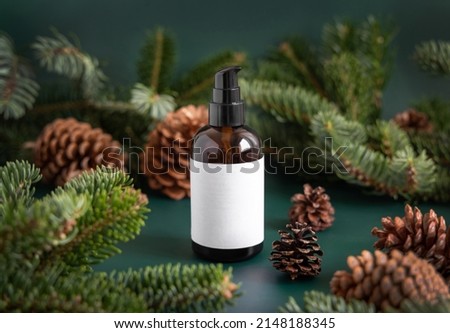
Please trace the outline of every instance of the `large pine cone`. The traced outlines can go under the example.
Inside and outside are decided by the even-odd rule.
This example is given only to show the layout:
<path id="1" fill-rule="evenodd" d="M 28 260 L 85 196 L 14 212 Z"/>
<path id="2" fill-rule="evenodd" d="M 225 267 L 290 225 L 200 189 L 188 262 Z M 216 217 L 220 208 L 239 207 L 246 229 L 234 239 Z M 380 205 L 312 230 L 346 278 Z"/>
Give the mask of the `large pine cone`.
<path id="1" fill-rule="evenodd" d="M 278 232 L 281 236 L 281 240 L 274 241 L 272 245 L 273 250 L 269 259 L 273 262 L 273 266 L 277 269 L 283 272 L 289 273 L 292 281 L 300 276 L 315 276 L 319 274 L 321 270 L 321 257 L 323 253 L 317 241 L 318 239 L 315 233 L 310 226 L 303 222 L 296 222 L 285 225 L 290 231 L 279 230 Z"/>
<path id="2" fill-rule="evenodd" d="M 321 187 L 312 188 L 312 186 L 308 184 L 304 184 L 304 194 L 298 193 L 291 197 L 291 201 L 293 204 L 289 211 L 289 218 L 292 224 L 296 221 L 304 222 L 311 226 L 314 231 L 320 231 L 330 227 L 333 223 L 335 210 L 331 204 L 329 196 L 325 193 L 325 189 Z"/>
<path id="3" fill-rule="evenodd" d="M 422 132 L 431 133 L 433 130 L 433 125 L 430 121 L 427 115 L 424 113 L 411 108 L 404 111 L 400 113 L 398 113 L 394 116 L 393 121 L 401 128 L 410 131 Z"/>
<path id="4" fill-rule="evenodd" d="M 330 283 L 333 294 L 349 300 L 354 298 L 372 303 L 380 310 L 385 310 L 389 308 L 399 308 L 402 301 L 407 299 L 417 302 L 433 302 L 441 297 L 446 298 L 450 296 L 448 288 L 441 275 L 437 273 L 433 266 L 426 261 L 417 257 L 413 252 L 403 253 L 395 249 L 391 253 L 386 254 L 378 250 L 373 254 L 365 250 L 359 257 L 351 256 L 346 259 L 351 272 L 343 271 L 336 271 Z"/>
<path id="5" fill-rule="evenodd" d="M 113 140 L 111 135 L 105 133 L 99 128 L 92 128 L 90 124 L 78 121 L 72 117 L 65 119 L 58 119 L 47 125 L 43 130 L 34 145 L 34 159 L 35 163 L 41 170 L 43 176 L 46 181 L 58 185 L 62 185 L 72 178 L 87 170 L 93 169 L 99 165 L 103 165 L 123 169 L 126 159 L 126 155 L 122 152 L 120 143 Z"/>
<path id="6" fill-rule="evenodd" d="M 163 121 L 159 123 L 149 135 L 141 166 L 148 179 L 148 183 L 151 189 L 159 190 L 164 194 L 173 199 L 178 200 L 190 195 L 190 175 L 189 171 L 190 149 L 190 141 L 193 137 L 199 128 L 207 124 L 208 118 L 207 108 L 204 106 L 198 106 L 191 105 L 181 108 L 176 111 L 169 113 Z"/>
<path id="7" fill-rule="evenodd" d="M 442 216 L 438 216 L 432 209 L 423 216 L 421 212 L 416 206 L 414 209 L 409 205 L 405 205 L 405 216 L 392 218 L 388 217 L 382 217 L 382 229 L 374 227 L 371 233 L 380 239 L 373 245 L 378 249 L 386 249 L 388 250 L 397 249 L 405 253 L 412 250 L 418 257 L 425 259 L 433 265 L 437 271 L 446 276 L 450 275 L 450 228 L 447 229 L 446 222 Z"/>

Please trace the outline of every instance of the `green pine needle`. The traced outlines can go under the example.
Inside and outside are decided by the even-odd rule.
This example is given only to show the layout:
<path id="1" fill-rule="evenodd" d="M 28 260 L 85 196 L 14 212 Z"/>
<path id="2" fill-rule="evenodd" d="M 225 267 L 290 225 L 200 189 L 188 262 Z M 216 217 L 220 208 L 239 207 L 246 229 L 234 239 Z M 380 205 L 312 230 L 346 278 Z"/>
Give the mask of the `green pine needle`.
<path id="1" fill-rule="evenodd" d="M 414 58 L 419 65 L 422 70 L 438 75 L 450 75 L 450 42 L 444 41 L 428 41 L 420 44 L 416 47 L 414 54 Z"/>
<path id="2" fill-rule="evenodd" d="M 312 116 L 323 110 L 336 111 L 337 107 L 334 104 L 330 103 L 318 95 L 303 88 L 271 81 L 255 80 L 240 80 L 240 84 L 242 95 L 248 105 L 253 105 L 257 106 L 279 118 L 280 120 L 296 122 L 300 124 L 305 124 L 309 123 Z"/>
<path id="3" fill-rule="evenodd" d="M 281 307 L 279 311 L 286 313 L 363 313 L 376 313 L 374 305 L 359 300 L 353 299 L 347 302 L 344 298 L 316 291 L 304 292 L 304 310 L 297 303 L 294 298 L 290 297 L 288 303 Z"/>
<path id="4" fill-rule="evenodd" d="M 14 52 L 13 43 L 6 35 L 0 32 L 0 112 L 5 119 L 22 117 L 26 111 L 32 108 L 38 94 L 39 86 L 31 77 L 31 73 L 29 69 Z"/>
<path id="5" fill-rule="evenodd" d="M 106 80 L 106 76 L 100 68 L 98 60 L 90 55 L 84 52 L 65 36 L 56 30 L 52 30 L 54 37 L 48 37 L 38 36 L 32 46 L 35 51 L 40 64 L 49 71 L 64 75 L 73 80 L 77 81 L 85 98 L 92 99 L 98 96 Z"/>
<path id="6" fill-rule="evenodd" d="M 342 53 L 337 55 L 333 55 L 324 65 L 324 74 L 326 78 L 326 82 L 325 86 L 328 94 L 331 98 L 350 119 L 359 121 L 364 124 L 369 124 L 380 117 L 380 110 L 377 106 L 377 95 L 373 80 L 368 74 L 364 67 L 363 63 L 354 55 L 350 53 Z"/>
<path id="7" fill-rule="evenodd" d="M 231 269 L 224 270 L 222 265 L 191 265 L 191 266 L 176 264 L 174 265 L 166 264 L 134 271 L 130 270 L 126 272 L 117 273 L 113 273 L 113 277 L 119 284 L 123 284 L 134 292 L 143 296 L 147 304 L 148 309 L 157 312 L 193 312 L 206 311 L 210 312 L 223 310 L 225 305 L 232 304 L 232 299 L 237 296 L 235 292 L 238 286 L 231 282 Z"/>
<path id="8" fill-rule="evenodd" d="M 172 76 L 174 68 L 176 51 L 175 48 L 175 42 L 171 34 L 159 26 L 158 28 L 148 33 L 143 46 L 142 46 L 137 64 L 137 70 L 140 83 L 149 88 L 156 93 L 163 93 L 169 91 Z"/>
<path id="9" fill-rule="evenodd" d="M 140 83 L 136 83 L 134 87 L 131 92 L 131 99 L 130 103 L 135 106 L 136 110 L 150 119 L 162 119 L 170 112 L 175 110 L 176 106 L 175 99 L 171 95 L 158 94 L 152 89 Z"/>

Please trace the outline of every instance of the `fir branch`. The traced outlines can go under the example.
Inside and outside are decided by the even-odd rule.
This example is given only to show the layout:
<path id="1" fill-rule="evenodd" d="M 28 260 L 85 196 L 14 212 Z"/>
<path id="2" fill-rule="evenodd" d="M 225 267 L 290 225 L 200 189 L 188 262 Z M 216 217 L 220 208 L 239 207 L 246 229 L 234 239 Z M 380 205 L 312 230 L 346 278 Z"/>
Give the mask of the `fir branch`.
<path id="1" fill-rule="evenodd" d="M 290 297 L 288 303 L 284 306 L 280 308 L 280 311 L 286 313 L 363 313 L 376 313 L 374 305 L 359 300 L 353 299 L 347 302 L 344 298 L 316 291 L 304 292 L 304 310 L 298 305 L 294 298 Z"/>
<path id="2" fill-rule="evenodd" d="M 328 102 L 316 94 L 301 88 L 293 86 L 275 82 L 255 80 L 240 80 L 240 86 L 243 97 L 249 105 L 255 105 L 263 109 L 284 120 L 287 120 L 301 124 L 305 124 L 309 123 L 312 116 L 323 110 L 336 111 L 337 107 L 333 104 Z"/>
<path id="3" fill-rule="evenodd" d="M 346 147 L 337 158 L 346 170 L 337 170 L 336 175 L 350 183 L 373 188 L 377 191 L 396 197 L 400 195 L 408 199 L 421 196 L 428 197 L 432 191 L 436 180 L 436 167 L 432 160 L 428 158 L 424 152 L 416 155 L 410 145 L 406 146 L 399 150 L 390 158 L 379 152 L 372 150 L 364 140 L 361 124 L 346 119 L 342 116 L 332 112 L 327 113 L 323 112 L 315 116 L 311 124 L 311 131 L 317 145 L 323 146 L 324 137 L 331 137 L 333 141 L 333 147 L 324 146 L 324 149 L 332 149 L 329 156 L 333 156 L 337 148 Z"/>
<path id="4" fill-rule="evenodd" d="M 156 93 L 161 93 L 169 90 L 170 83 L 175 62 L 175 43 L 173 38 L 167 31 L 160 27 L 159 27 L 147 34 L 145 42 L 140 51 L 140 55 L 137 64 L 137 70 L 140 83 L 149 88 Z"/>
<path id="5" fill-rule="evenodd" d="M 39 86 L 31 77 L 31 73 L 27 67 L 14 52 L 13 43 L 8 37 L 0 32 L 0 112 L 5 119 L 12 118 L 20 118 L 25 114 L 26 110 L 31 109 L 38 94 Z"/>
<path id="6" fill-rule="evenodd" d="M 400 129 L 395 123 L 381 120 L 377 120 L 374 126 L 369 126 L 367 131 L 369 135 L 374 142 L 377 149 L 390 158 L 397 152 L 411 145 L 410 141 L 406 132 Z"/>
<path id="7" fill-rule="evenodd" d="M 429 156 L 437 163 L 445 167 L 450 167 L 450 136 L 442 132 L 438 132 L 434 133 L 411 133 L 409 136 L 410 139 L 417 151 L 426 151 Z"/>
<path id="8" fill-rule="evenodd" d="M 104 273 L 92 273 L 86 274 L 73 272 L 69 274 L 62 274 L 60 267 L 55 267 L 42 272 L 37 272 L 34 268 L 22 267 L 22 270 L 7 268 L 0 277 L 0 312 L 7 312 L 123 312 L 145 312 L 147 308 L 143 298 L 118 284 Z"/>
<path id="9" fill-rule="evenodd" d="M 70 266 L 74 267 L 90 265 L 100 262 L 121 251 L 116 247 L 116 243 L 133 239 L 139 232 L 144 223 L 144 215 L 148 210 L 144 207 L 148 200 L 139 191 L 129 187 L 131 181 L 130 177 L 119 171 L 114 171 L 103 167 L 92 173 L 85 173 L 66 184 L 64 188 L 57 189 L 56 193 L 66 190 L 72 190 L 80 194 L 84 194 L 91 205 L 83 216 L 76 220 L 78 232 L 72 241 L 58 247 L 42 259 L 41 266 L 45 267 L 57 260 L 63 261 Z"/>
<path id="10" fill-rule="evenodd" d="M 322 78 L 317 74 L 321 74 L 320 66 L 318 62 L 318 55 L 310 46 L 306 41 L 298 37 L 287 39 L 287 40 L 281 43 L 278 49 L 278 55 L 271 58 L 277 61 L 281 61 L 288 64 L 291 69 L 297 72 L 306 86 L 311 88 L 324 98 L 327 98 L 327 94 L 323 87 Z"/>
<path id="11" fill-rule="evenodd" d="M 414 104 L 414 107 L 419 111 L 427 114 L 431 122 L 435 131 L 440 131 L 444 132 L 450 136 L 450 102 L 445 100 L 439 99 L 441 98 L 428 98 L 420 101 Z"/>
<path id="12" fill-rule="evenodd" d="M 242 65 L 246 60 L 246 54 L 238 52 L 224 51 L 204 60 L 189 71 L 175 84 L 174 90 L 178 92 L 177 104 L 184 105 L 200 101 L 203 103 L 208 99 L 208 95 L 213 84 L 214 73 L 225 67 L 233 65 Z"/>
<path id="13" fill-rule="evenodd" d="M 273 81 L 280 82 L 291 85 L 302 85 L 302 80 L 298 76 L 296 72 L 292 71 L 288 65 L 283 63 L 272 61 L 263 60 L 258 62 L 257 67 L 253 74 L 248 76 L 253 79 L 258 80 Z"/>
<path id="14" fill-rule="evenodd" d="M 137 83 L 134 87 L 131 92 L 131 99 L 130 103 L 135 107 L 136 111 L 144 115 L 149 118 L 162 119 L 170 112 L 175 110 L 176 106 L 175 100 L 172 96 L 168 95 L 157 94 L 152 88 L 147 87 L 143 84 Z"/>
<path id="15" fill-rule="evenodd" d="M 411 146 L 406 146 L 405 148 L 396 152 L 390 162 L 390 177 L 393 181 L 394 185 L 405 198 L 412 198 L 420 196 L 420 197 L 425 198 L 429 197 L 435 185 L 436 179 L 436 167 L 432 160 L 426 155 L 425 151 L 421 151 L 421 154 L 416 155 Z"/>
<path id="16" fill-rule="evenodd" d="M 159 312 L 179 312 L 220 311 L 236 297 L 237 285 L 231 282 L 231 269 L 224 270 L 222 265 L 199 265 L 183 266 L 179 264 L 168 264 L 150 267 L 136 271 L 131 271 L 120 273 L 113 273 L 113 278 L 120 284 L 122 284 L 134 292 L 143 296 L 147 304 L 147 308 L 152 311 Z"/>
<path id="17" fill-rule="evenodd" d="M 5 215 L 4 209 L 8 206 L 13 209 L 20 204 L 28 207 L 32 201 L 35 189 L 31 186 L 41 179 L 40 171 L 33 165 L 26 161 L 18 161 L 14 162 L 7 162 L 5 166 L 0 166 L 0 219 Z"/>
<path id="18" fill-rule="evenodd" d="M 368 75 L 363 65 L 357 57 L 349 53 L 340 53 L 342 54 L 332 56 L 324 65 L 324 74 L 327 79 L 325 86 L 328 93 L 332 100 L 335 101 L 340 108 L 347 116 L 350 120 L 357 120 L 364 124 L 371 123 L 380 116 L 379 108 L 376 106 L 377 102 L 375 89 L 372 78 Z"/>
<path id="19" fill-rule="evenodd" d="M 405 300 L 401 303 L 400 308 L 400 312 L 409 313 L 450 313 L 450 299 L 441 298 L 437 302 L 433 303 L 425 302 L 414 302 L 410 300 Z M 393 309 L 388 309 L 393 312 L 397 312 L 399 310 Z"/>
<path id="20" fill-rule="evenodd" d="M 414 54 L 414 58 L 420 67 L 423 70 L 433 74 L 440 75 L 450 75 L 450 42 L 444 41 L 431 41 L 423 42 L 421 44 L 417 45 Z"/>
<path id="21" fill-rule="evenodd" d="M 100 68 L 99 63 L 97 59 L 84 52 L 66 37 L 57 31 L 53 30 L 53 37 L 48 37 L 38 36 L 32 46 L 35 51 L 40 64 L 49 71 L 64 75 L 71 79 L 79 82 L 84 98 L 91 99 L 97 97 L 100 91 L 104 86 L 106 80 L 106 76 Z"/>
<path id="22" fill-rule="evenodd" d="M 198 265 L 186 266 L 170 264 L 110 274 L 93 272 L 88 264 L 110 255 L 114 250 L 114 244 L 119 240 L 128 240 L 138 232 L 143 223 L 142 219 L 147 199 L 131 187 L 131 179 L 123 173 L 103 168 L 82 175 L 40 200 L 31 200 L 30 190 L 22 190 L 37 179 L 35 168 L 24 162 L 16 162 L 0 168 L 2 195 L 12 193 L 18 197 L 15 209 L 0 217 L 0 306 L 0 311 L 15 312 L 86 312 L 205 311 L 220 311 L 236 297 L 238 286 L 231 281 L 231 269 L 224 270 L 221 265 Z M 81 269 L 71 269 L 69 265 L 82 266 Z M 6 204 L 2 199 L 0 209 Z"/>
<path id="23" fill-rule="evenodd" d="M 450 169 L 443 167 L 437 166 L 436 170 L 436 177 L 437 181 L 435 182 L 434 187 L 431 192 L 432 192 L 431 198 L 439 202 L 450 202 Z"/>
<path id="24" fill-rule="evenodd" d="M 390 22 L 381 22 L 370 15 L 367 19 L 358 24 L 350 21 L 337 21 L 324 27 L 323 36 L 323 44 L 325 51 L 328 55 L 337 55 L 343 53 L 351 53 L 357 56 L 365 66 L 369 75 L 372 79 L 381 99 L 381 91 L 387 83 L 393 64 L 393 53 L 390 47 L 396 33 L 396 27 Z"/>

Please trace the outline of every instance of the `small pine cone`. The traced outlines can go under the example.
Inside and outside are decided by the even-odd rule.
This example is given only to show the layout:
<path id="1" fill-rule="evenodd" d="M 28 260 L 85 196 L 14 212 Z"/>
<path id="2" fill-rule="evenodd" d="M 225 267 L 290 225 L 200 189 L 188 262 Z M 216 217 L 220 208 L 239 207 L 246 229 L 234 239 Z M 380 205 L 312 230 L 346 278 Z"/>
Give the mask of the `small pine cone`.
<path id="1" fill-rule="evenodd" d="M 386 310 L 390 308 L 399 308 L 402 301 L 408 299 L 415 302 L 434 302 L 441 297 L 446 298 L 450 296 L 448 288 L 441 275 L 437 273 L 433 266 L 426 261 L 417 257 L 413 252 L 403 253 L 397 250 L 393 250 L 388 255 L 376 249 L 374 255 L 365 249 L 359 257 L 351 256 L 347 258 L 347 264 L 352 272 L 342 271 L 335 272 L 330 284 L 332 293 L 347 300 L 354 299 L 362 300 L 374 304 L 378 310 Z"/>
<path id="2" fill-rule="evenodd" d="M 126 155 L 121 152 L 121 146 L 118 141 L 113 141 L 111 135 L 105 133 L 99 128 L 92 128 L 90 124 L 84 122 L 80 122 L 73 118 L 58 119 L 49 124 L 44 128 L 39 137 L 34 144 L 34 162 L 41 170 L 43 176 L 46 181 L 61 186 L 71 179 L 84 171 L 93 169 L 101 165 L 118 168 L 123 170 L 126 159 Z"/>
<path id="3" fill-rule="evenodd" d="M 315 233 L 310 226 L 303 222 L 294 222 L 294 224 L 287 224 L 286 226 L 290 231 L 279 230 L 278 232 L 281 236 L 281 240 L 274 241 L 272 245 L 273 250 L 269 259 L 273 262 L 273 266 L 277 269 L 283 272 L 289 273 L 292 281 L 300 276 L 317 276 L 321 270 L 321 257 L 323 253 L 317 241 L 318 239 Z"/>
<path id="4" fill-rule="evenodd" d="M 433 130 L 433 124 L 429 120 L 428 116 L 424 113 L 411 108 L 395 115 L 393 121 L 401 128 L 409 131 L 413 131 L 431 133 Z"/>
<path id="5" fill-rule="evenodd" d="M 314 231 L 321 231 L 330 227 L 334 220 L 334 215 L 335 211 L 330 202 L 330 197 L 325 193 L 325 189 L 321 187 L 312 188 L 312 186 L 308 184 L 304 184 L 304 194 L 300 193 L 295 194 L 291 199 L 292 205 L 289 211 L 289 218 L 291 223 L 294 223 L 295 221 L 304 222 L 311 226 Z"/>
<path id="6" fill-rule="evenodd" d="M 143 171 L 147 177 L 150 188 L 161 191 L 162 193 L 175 200 L 179 200 L 190 195 L 190 175 L 189 171 L 190 149 L 190 141 L 198 130 L 198 129 L 207 124 L 208 118 L 207 108 L 203 106 L 188 105 L 168 114 L 164 120 L 159 123 L 156 127 L 149 135 L 141 166 Z"/>
<path id="7" fill-rule="evenodd" d="M 382 218 L 382 229 L 375 227 L 371 231 L 373 235 L 380 239 L 374 243 L 374 247 L 381 250 L 385 249 L 389 251 L 393 249 L 397 249 L 405 253 L 412 250 L 419 258 L 423 258 L 429 262 L 435 267 L 437 271 L 445 275 L 450 274 L 450 227 L 448 231 L 443 216 L 439 216 L 432 210 L 423 215 L 417 207 L 413 208 L 409 205 L 405 205 L 405 217 L 386 217 Z"/>

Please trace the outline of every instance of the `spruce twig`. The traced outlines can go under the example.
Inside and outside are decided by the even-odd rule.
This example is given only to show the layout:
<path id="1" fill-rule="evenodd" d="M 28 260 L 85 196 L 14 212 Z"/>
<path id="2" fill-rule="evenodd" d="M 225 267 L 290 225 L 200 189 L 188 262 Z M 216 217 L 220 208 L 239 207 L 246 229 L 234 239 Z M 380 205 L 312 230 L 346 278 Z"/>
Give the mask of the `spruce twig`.
<path id="1" fill-rule="evenodd" d="M 99 65 L 99 61 L 95 58 L 84 52 L 66 37 L 53 28 L 53 37 L 48 37 L 38 36 L 32 46 L 35 51 L 40 64 L 49 71 L 57 73 L 79 82 L 83 95 L 87 99 L 92 99 L 98 97 L 100 91 L 104 86 L 104 82 L 106 81 L 106 77 Z"/>
<path id="2" fill-rule="evenodd" d="M 415 48 L 414 58 L 419 65 L 423 70 L 433 74 L 442 75 L 450 75 L 450 42 L 442 41 L 428 41 L 420 44 Z"/>
<path id="3" fill-rule="evenodd" d="M 5 119 L 12 118 L 19 118 L 23 116 L 27 110 L 31 109 L 38 94 L 39 86 L 31 77 L 31 73 L 29 69 L 23 62 L 14 52 L 13 43 L 6 35 L 0 32 L 0 112 Z"/>

